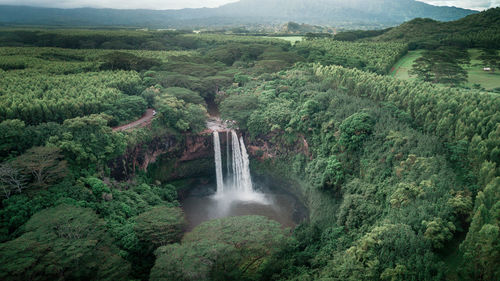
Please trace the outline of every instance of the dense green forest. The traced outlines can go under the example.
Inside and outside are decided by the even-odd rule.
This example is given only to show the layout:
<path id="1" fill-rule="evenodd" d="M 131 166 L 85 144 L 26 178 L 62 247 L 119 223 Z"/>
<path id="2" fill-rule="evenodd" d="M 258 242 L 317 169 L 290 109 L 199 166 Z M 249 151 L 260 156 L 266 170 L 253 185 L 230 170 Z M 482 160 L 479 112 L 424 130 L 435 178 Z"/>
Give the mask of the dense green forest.
<path id="1" fill-rule="evenodd" d="M 462 87 L 461 78 L 444 86 L 422 69 L 422 77 L 411 82 L 387 76 L 391 66 L 415 45 L 384 37 L 405 25 L 381 32 L 353 33 L 364 42 L 352 42 L 312 36 L 294 45 L 280 39 L 164 31 L 0 29 L 0 192 L 0 279 L 5 280 L 496 280 L 500 277 L 500 94 Z M 252 172 L 281 181 L 309 208 L 309 219 L 293 229 L 283 229 L 279 223 L 261 216 L 232 217 L 208 221 L 189 231 L 180 200 L 194 178 L 208 174 L 197 161 L 181 167 L 174 162 L 182 155 L 184 139 L 202 136 L 209 113 L 219 110 L 224 120 L 231 120 L 252 149 Z M 153 172 L 135 166 L 136 151 L 160 140 L 162 152 L 171 158 L 162 171 L 180 169 L 188 178 L 161 179 Z M 420 44 L 430 61 L 451 53 L 458 66 L 467 59 L 462 48 L 433 40 L 432 45 Z M 121 132 L 112 128 L 140 118 L 148 108 L 157 111 L 149 126 Z M 113 177 L 113 163 L 133 157 L 134 176 L 123 179 Z M 490 57 L 495 47 L 472 40 L 472 46 L 485 48 Z M 499 11 L 495 9 L 473 16 L 479 21 Z M 214 171 L 209 171 L 207 181 L 214 181 Z"/>
<path id="2" fill-rule="evenodd" d="M 455 21 L 445 22 L 440 22 L 426 18 L 415 19 L 407 22 L 397 27 L 385 30 L 382 34 L 373 33 L 370 37 L 363 33 L 357 33 L 366 39 L 372 41 L 392 41 L 409 43 L 410 49 L 419 48 L 435 48 L 442 45 L 449 46 L 463 47 L 500 48 L 499 31 L 500 27 L 500 8 L 493 8 L 483 12 L 468 16 Z"/>

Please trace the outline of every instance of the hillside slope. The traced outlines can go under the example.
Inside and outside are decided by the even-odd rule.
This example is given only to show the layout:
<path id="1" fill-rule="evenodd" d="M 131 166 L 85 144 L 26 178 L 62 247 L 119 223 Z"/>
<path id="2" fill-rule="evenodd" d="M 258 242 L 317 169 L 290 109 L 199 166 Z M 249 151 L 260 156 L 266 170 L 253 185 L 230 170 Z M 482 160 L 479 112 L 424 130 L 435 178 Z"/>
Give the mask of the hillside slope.
<path id="1" fill-rule="evenodd" d="M 369 39 L 375 41 L 391 41 L 410 42 L 417 47 L 431 47 L 434 45 L 453 45 L 465 47 L 483 47 L 500 48 L 500 8 L 494 8 L 483 12 L 465 17 L 455 21 L 445 22 L 441 22 L 430 19 L 415 19 L 389 30 L 383 34 Z"/>

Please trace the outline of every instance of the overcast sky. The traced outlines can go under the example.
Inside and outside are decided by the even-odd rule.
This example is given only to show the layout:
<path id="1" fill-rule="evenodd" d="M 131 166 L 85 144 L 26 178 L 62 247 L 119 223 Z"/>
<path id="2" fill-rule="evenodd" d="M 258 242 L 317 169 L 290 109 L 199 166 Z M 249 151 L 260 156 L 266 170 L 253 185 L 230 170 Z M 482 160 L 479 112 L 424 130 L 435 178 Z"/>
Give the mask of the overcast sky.
<path id="1" fill-rule="evenodd" d="M 24 5 L 46 7 L 69 8 L 87 7 L 106 8 L 135 9 L 178 9 L 185 8 L 208 7 L 215 7 L 232 2 L 236 2 L 239 0 L 0 0 L 0 4 L 20 5 Z M 500 6 L 500 0 L 418 0 L 420 1 L 436 5 L 453 6 L 479 10 Z"/>

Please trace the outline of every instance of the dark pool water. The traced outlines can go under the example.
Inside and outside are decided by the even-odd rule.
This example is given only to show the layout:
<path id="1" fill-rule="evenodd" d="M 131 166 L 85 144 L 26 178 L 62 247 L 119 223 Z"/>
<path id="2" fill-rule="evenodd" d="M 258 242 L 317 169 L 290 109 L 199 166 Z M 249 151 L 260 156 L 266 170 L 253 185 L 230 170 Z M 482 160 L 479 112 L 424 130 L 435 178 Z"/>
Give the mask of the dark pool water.
<path id="1" fill-rule="evenodd" d="M 226 194 L 217 197 L 215 184 L 200 185 L 193 188 L 190 193 L 181 203 L 188 221 L 188 231 L 192 229 L 203 222 L 214 219 L 233 216 L 256 215 L 261 215 L 281 223 L 283 227 L 288 227 L 292 228 L 303 221 L 307 219 L 307 210 L 301 202 L 294 196 L 279 186 L 271 184 L 265 184 L 253 183 L 257 193 L 248 195 L 240 194 Z"/>

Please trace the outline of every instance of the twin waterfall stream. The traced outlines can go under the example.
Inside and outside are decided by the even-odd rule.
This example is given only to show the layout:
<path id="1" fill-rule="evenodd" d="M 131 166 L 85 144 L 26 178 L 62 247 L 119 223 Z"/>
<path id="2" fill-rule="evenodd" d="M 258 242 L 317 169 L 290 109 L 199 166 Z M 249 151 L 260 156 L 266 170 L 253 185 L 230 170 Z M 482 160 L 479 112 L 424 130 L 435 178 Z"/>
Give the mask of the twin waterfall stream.
<path id="1" fill-rule="evenodd" d="M 279 184 L 273 182 L 257 176 L 252 180 L 249 164 L 249 157 L 243 138 L 238 136 L 237 132 L 229 128 L 217 117 L 206 123 L 213 136 L 216 179 L 216 185 L 211 183 L 201 184 L 193 188 L 187 197 L 183 199 L 181 203 L 188 219 L 190 230 L 205 221 L 232 216 L 258 215 L 267 217 L 280 223 L 285 227 L 293 227 L 304 219 L 307 212 L 304 207 L 295 197 L 281 189 Z"/>
<path id="2" fill-rule="evenodd" d="M 243 138 L 243 137 L 238 138 L 237 133 L 233 130 L 227 131 L 227 145 L 226 152 L 227 156 L 226 165 L 227 169 L 225 178 L 224 178 L 222 158 L 220 136 L 218 131 L 213 131 L 215 161 L 217 184 L 217 191 L 214 197 L 223 199 L 249 201 L 264 199 L 261 194 L 254 191 L 250 172 L 248 155 Z"/>

